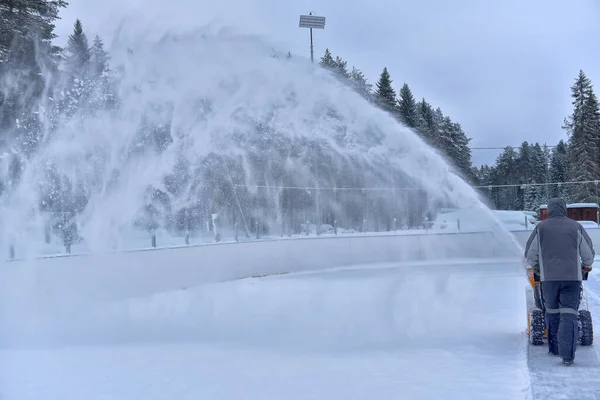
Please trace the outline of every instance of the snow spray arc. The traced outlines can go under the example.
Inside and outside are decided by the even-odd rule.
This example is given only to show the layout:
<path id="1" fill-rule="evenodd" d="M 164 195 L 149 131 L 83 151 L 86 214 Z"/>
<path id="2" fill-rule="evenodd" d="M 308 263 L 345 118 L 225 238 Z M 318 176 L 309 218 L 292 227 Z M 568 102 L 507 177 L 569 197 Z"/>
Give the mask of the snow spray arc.
<path id="1" fill-rule="evenodd" d="M 75 217 L 78 235 L 83 236 L 92 250 L 114 248 L 132 226 L 173 231 L 187 227 L 219 224 L 219 231 L 238 224 L 244 231 L 269 232 L 285 223 L 288 230 L 301 231 L 305 220 L 324 222 L 343 214 L 348 227 L 365 228 L 365 210 L 370 206 L 370 222 L 390 223 L 398 218 L 404 226 L 419 226 L 425 217 L 441 207 L 462 207 L 487 210 L 471 187 L 451 171 L 447 162 L 408 128 L 374 106 L 325 71 L 303 59 L 273 53 L 271 44 L 253 37 L 222 32 L 211 33 L 201 29 L 193 34 L 120 35 L 111 49 L 111 73 L 103 85 L 90 87 L 63 77 L 56 80 L 39 107 L 37 128 L 42 132 L 34 152 L 10 142 L 2 162 L 3 193 L 0 204 L 4 242 L 36 243 L 29 237 L 43 231 L 44 212 L 66 212 Z M 492 229 L 500 229 L 490 213 L 483 212 Z M 344 188 L 381 190 L 340 190 Z M 87 100 L 75 102 L 85 94 Z"/>

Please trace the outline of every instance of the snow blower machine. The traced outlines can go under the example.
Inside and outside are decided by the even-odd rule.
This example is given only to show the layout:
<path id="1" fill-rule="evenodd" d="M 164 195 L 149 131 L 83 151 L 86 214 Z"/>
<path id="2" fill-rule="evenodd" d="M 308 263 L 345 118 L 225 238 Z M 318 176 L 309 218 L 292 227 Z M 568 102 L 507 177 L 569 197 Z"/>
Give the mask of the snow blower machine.
<path id="1" fill-rule="evenodd" d="M 528 266 L 527 273 L 530 286 L 527 286 L 526 294 L 527 298 L 527 333 L 530 344 L 536 346 L 543 345 L 547 340 L 547 331 L 545 319 L 545 307 L 543 297 L 543 292 L 540 283 L 539 275 L 535 274 L 532 268 Z M 591 315 L 585 285 L 582 283 L 580 294 L 579 308 L 578 313 L 578 344 L 582 346 L 589 346 L 593 344 L 593 328 Z M 588 277 L 588 273 L 584 273 L 582 281 L 586 281 Z"/>

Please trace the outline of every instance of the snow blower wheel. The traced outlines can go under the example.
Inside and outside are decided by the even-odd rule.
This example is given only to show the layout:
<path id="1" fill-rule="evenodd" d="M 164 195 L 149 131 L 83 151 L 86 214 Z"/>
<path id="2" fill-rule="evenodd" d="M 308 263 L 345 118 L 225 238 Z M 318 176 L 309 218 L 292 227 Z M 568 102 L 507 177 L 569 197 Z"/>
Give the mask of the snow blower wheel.
<path id="1" fill-rule="evenodd" d="M 529 340 L 532 345 L 537 346 L 544 344 L 544 340 L 545 324 L 544 313 L 540 310 L 533 310 L 530 314 L 530 325 Z"/>
<path id="2" fill-rule="evenodd" d="M 588 346 L 592 345 L 593 341 L 593 328 L 592 319 L 590 311 L 586 310 L 579 310 L 578 316 L 579 334 L 579 345 L 584 346 Z"/>

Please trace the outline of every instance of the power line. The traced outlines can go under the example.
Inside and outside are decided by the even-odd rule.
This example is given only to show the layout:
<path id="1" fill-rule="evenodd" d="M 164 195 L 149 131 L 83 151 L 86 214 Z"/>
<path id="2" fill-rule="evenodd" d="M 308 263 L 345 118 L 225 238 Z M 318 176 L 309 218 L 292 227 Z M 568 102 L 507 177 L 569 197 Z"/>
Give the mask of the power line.
<path id="1" fill-rule="evenodd" d="M 505 146 L 503 147 L 472 147 L 469 149 L 474 150 L 504 150 L 509 147 L 515 149 L 517 149 L 521 146 Z M 546 145 L 545 147 L 550 148 L 554 148 L 558 146 L 554 145 Z"/>
<path id="2" fill-rule="evenodd" d="M 478 185 L 472 187 L 479 188 L 491 188 L 512 187 L 517 187 L 540 186 L 559 185 L 582 184 L 588 184 L 593 183 L 597 185 L 600 183 L 600 178 L 599 180 L 583 181 L 572 181 L 558 182 L 538 183 L 516 184 L 491 185 Z"/>
<path id="3" fill-rule="evenodd" d="M 336 191 L 398 191 L 423 190 L 423 188 L 405 187 L 394 188 L 388 187 L 322 187 L 300 186 L 268 185 L 251 185 L 235 184 L 234 187 L 259 189 L 257 188 L 268 189 L 308 190 L 323 191 L 327 190 Z M 530 183 L 508 184 L 480 185 L 473 185 L 472 188 L 499 188 L 520 187 L 525 188 L 531 186 L 537 187 L 538 186 L 562 185 L 585 184 L 594 184 L 598 185 L 600 182 L 600 177 L 598 180 L 578 181 L 549 182 L 545 183 Z"/>

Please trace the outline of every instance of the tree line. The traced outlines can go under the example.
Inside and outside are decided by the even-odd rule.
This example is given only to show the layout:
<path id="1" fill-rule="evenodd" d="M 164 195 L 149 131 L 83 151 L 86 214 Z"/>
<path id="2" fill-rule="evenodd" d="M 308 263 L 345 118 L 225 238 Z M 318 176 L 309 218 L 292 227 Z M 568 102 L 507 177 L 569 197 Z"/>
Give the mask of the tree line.
<path id="1" fill-rule="evenodd" d="M 536 211 L 552 197 L 562 197 L 568 202 L 581 202 L 598 203 L 598 185 L 594 182 L 600 179 L 600 109 L 591 81 L 581 69 L 571 88 L 573 111 L 564 121 L 562 126 L 567 136 L 567 140 L 561 140 L 552 148 L 539 143 L 531 144 L 526 141 L 518 148 L 506 147 L 492 166 L 486 165 L 476 168 L 475 174 L 481 195 L 496 209 L 512 209 Z"/>
<path id="2" fill-rule="evenodd" d="M 386 66 L 374 86 L 369 83 L 361 70 L 353 66 L 349 72 L 346 60 L 338 56 L 334 58 L 328 48 L 324 54 L 320 61 L 321 66 L 333 72 L 338 78 L 352 87 L 368 101 L 386 111 L 396 118 L 399 122 L 412 129 L 428 144 L 438 151 L 455 169 L 456 173 L 460 175 L 471 184 L 476 183 L 476 172 L 471 161 L 471 150 L 469 146 L 471 138 L 466 135 L 460 123 L 454 122 L 449 116 L 445 115 L 439 107 L 435 107 L 424 98 L 419 101 L 416 100 L 408 84 L 404 83 L 397 92 L 393 86 L 393 81 Z"/>
<path id="3" fill-rule="evenodd" d="M 404 83 L 396 94 L 389 71 L 385 67 L 374 87 L 367 80 L 361 70 L 353 66 L 349 72 L 346 60 L 338 56 L 334 58 L 327 48 L 319 64 L 353 87 L 356 91 L 369 101 L 392 114 L 403 124 L 415 130 L 425 141 L 436 149 L 455 167 L 465 180 L 477 187 L 483 199 L 493 208 L 507 210 L 526 210 L 535 211 L 551 197 L 560 196 L 568 202 L 598 202 L 598 185 L 594 181 L 600 180 L 600 109 L 591 81 L 581 69 L 571 88 L 573 111 L 564 121 L 562 128 L 566 131 L 567 139 L 559 141 L 557 145 L 550 147 L 546 144 L 524 142 L 517 148 L 509 146 L 505 148 L 492 165 L 473 166 L 469 144 L 471 140 L 459 125 L 443 114 L 440 108 L 435 108 L 424 99 L 417 102 L 408 84 Z"/>

